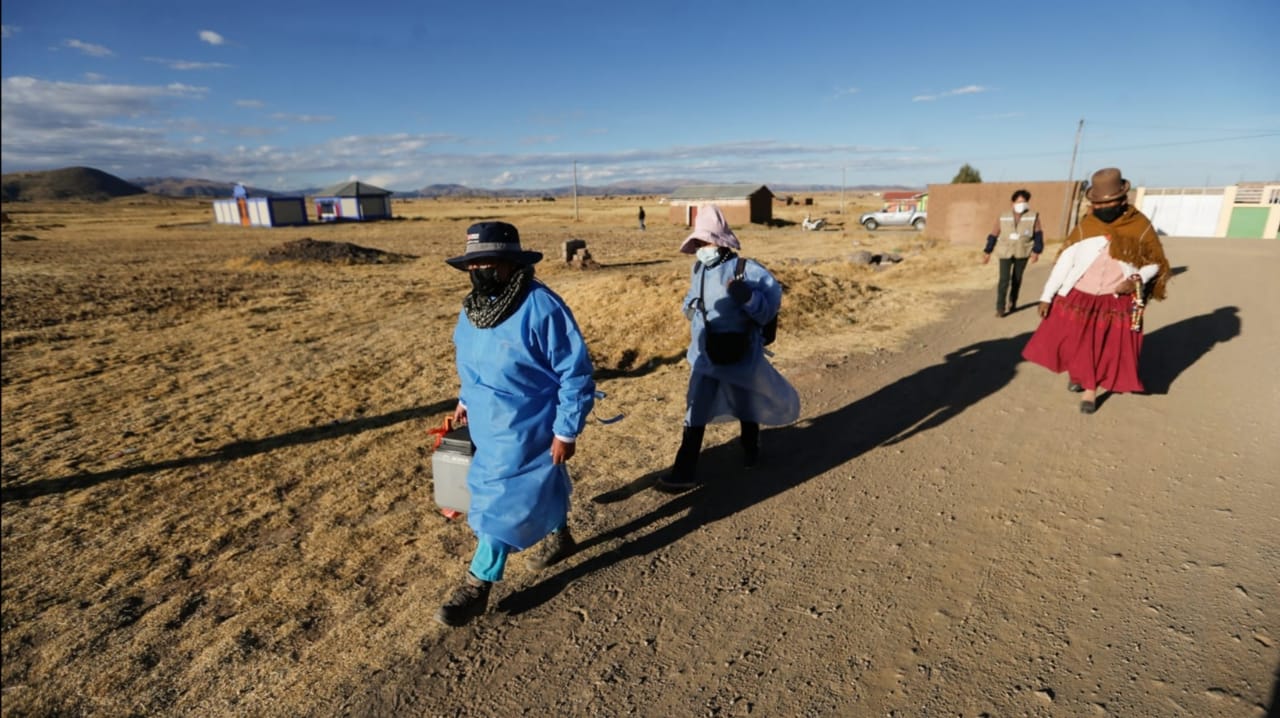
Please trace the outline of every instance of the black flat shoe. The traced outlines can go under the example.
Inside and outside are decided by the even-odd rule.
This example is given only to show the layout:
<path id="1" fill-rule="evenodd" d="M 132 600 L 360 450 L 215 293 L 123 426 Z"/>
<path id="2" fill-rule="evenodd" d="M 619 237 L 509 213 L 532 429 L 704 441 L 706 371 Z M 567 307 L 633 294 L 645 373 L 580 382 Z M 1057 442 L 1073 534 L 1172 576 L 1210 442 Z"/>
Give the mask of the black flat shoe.
<path id="1" fill-rule="evenodd" d="M 1067 388 L 1069 392 L 1076 393 L 1081 393 L 1085 390 L 1081 384 L 1071 381 L 1073 382 L 1069 382 Z"/>
<path id="2" fill-rule="evenodd" d="M 1096 402 L 1092 401 L 1081 401 L 1080 408 L 1081 413 L 1086 414 L 1093 414 L 1096 410 Z"/>

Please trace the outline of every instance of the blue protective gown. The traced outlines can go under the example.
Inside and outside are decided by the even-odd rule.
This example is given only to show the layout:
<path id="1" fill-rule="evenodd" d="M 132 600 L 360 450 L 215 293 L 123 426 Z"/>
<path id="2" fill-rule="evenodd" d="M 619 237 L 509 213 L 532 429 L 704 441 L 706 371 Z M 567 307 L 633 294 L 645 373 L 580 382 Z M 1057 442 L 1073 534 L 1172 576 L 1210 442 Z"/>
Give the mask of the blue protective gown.
<path id="1" fill-rule="evenodd" d="M 494 328 L 478 329 L 461 313 L 454 334 L 461 403 L 466 407 L 471 438 L 476 447 L 467 478 L 472 500 L 467 522 L 477 534 L 495 538 L 517 550 L 526 549 L 563 524 L 568 511 L 571 486 L 565 465 L 553 465 L 550 453 L 553 437 L 577 438 L 594 403 L 593 371 L 588 352 L 573 315 L 562 299 L 540 282 L 534 281 L 518 309 Z"/>
<path id="2" fill-rule="evenodd" d="M 798 393 L 766 359 L 759 326 L 777 314 L 781 304 L 782 287 L 765 268 L 752 260 L 747 261 L 744 271 L 744 280 L 752 290 L 751 300 L 742 305 L 729 296 L 726 286 L 736 270 L 737 256 L 731 256 L 712 267 L 700 268 L 696 262 L 691 277 L 691 285 L 683 304 L 685 313 L 691 322 L 691 341 L 686 357 L 692 369 L 687 397 L 686 426 L 699 426 L 734 419 L 768 425 L 788 424 L 798 419 L 800 406 Z M 705 353 L 707 322 L 717 332 L 748 331 L 751 344 L 743 360 L 731 365 L 715 365 Z M 699 297 L 704 302 L 707 320 L 697 308 Z"/>

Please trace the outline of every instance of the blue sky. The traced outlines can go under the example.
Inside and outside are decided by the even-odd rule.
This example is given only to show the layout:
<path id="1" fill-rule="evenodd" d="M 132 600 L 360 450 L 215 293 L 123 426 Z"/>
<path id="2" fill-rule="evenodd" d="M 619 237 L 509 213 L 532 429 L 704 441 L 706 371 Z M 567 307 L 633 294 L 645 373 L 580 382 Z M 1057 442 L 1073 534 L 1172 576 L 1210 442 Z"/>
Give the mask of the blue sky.
<path id="1" fill-rule="evenodd" d="M 3 5 L 3 172 L 87 165 L 123 176 L 195 176 L 285 190 L 358 179 L 401 191 L 438 183 L 531 188 L 570 185 L 576 160 L 580 184 L 659 179 L 786 184 L 925 184 L 949 181 L 966 161 L 990 181 L 1066 179 L 1078 120 L 1086 120 L 1074 177 L 1114 164 L 1138 185 L 1198 186 L 1280 178 L 1279 1 L 1265 0 L 1069 3 L 648 2 L 233 2 L 8 0 Z"/>

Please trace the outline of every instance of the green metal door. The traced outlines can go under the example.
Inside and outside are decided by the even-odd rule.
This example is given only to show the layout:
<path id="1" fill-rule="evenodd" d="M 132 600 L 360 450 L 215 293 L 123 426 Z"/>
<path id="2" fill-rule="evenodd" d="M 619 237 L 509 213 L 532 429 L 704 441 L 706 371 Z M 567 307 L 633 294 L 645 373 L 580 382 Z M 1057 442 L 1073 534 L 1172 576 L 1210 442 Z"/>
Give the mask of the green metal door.
<path id="1" fill-rule="evenodd" d="M 1269 212 L 1269 208 L 1263 207 L 1235 207 L 1232 212 L 1227 234 L 1228 238 L 1262 238 Z"/>

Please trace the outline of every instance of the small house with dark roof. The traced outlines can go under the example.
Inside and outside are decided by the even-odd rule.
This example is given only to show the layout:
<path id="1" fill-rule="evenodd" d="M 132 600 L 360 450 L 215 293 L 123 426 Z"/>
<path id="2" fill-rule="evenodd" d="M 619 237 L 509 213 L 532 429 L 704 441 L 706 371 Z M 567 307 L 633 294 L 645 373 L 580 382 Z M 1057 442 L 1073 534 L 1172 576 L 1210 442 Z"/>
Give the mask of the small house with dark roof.
<path id="1" fill-rule="evenodd" d="M 392 216 L 391 205 L 391 191 L 358 181 L 350 181 L 329 187 L 314 197 L 317 220 L 323 222 L 346 221 L 359 221 L 379 219 L 388 219 Z"/>
<path id="2" fill-rule="evenodd" d="M 690 185 L 678 188 L 668 196 L 670 219 L 673 223 L 689 226 L 694 225 L 699 205 L 716 204 L 731 227 L 748 223 L 769 224 L 772 220 L 772 202 L 774 195 L 765 185 L 743 184 L 723 184 L 719 185 Z"/>
<path id="3" fill-rule="evenodd" d="M 241 184 L 237 186 L 236 195 L 229 199 L 217 199 L 213 201 L 215 221 L 220 224 L 265 227 L 304 225 L 308 223 L 305 199 L 300 196 L 291 196 L 249 197 Z"/>

